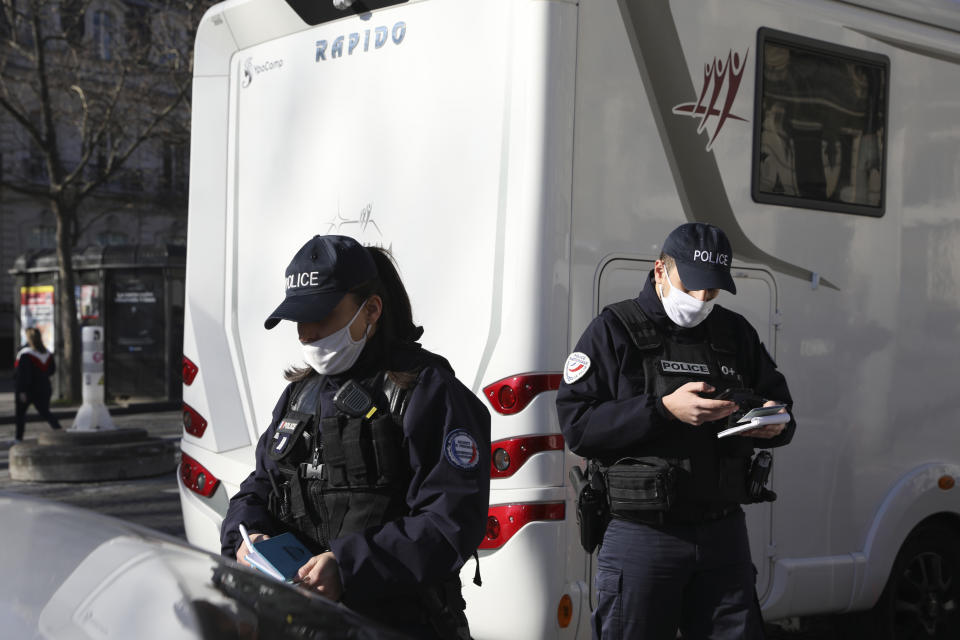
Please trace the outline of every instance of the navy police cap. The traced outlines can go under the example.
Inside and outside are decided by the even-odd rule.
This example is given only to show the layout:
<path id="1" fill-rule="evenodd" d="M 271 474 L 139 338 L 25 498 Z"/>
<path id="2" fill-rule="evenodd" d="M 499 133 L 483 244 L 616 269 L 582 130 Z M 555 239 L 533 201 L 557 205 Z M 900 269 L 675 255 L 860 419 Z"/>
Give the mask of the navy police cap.
<path id="1" fill-rule="evenodd" d="M 731 245 L 724 232 L 718 227 L 703 223 L 686 223 L 678 227 L 668 235 L 663 245 L 662 252 L 674 259 L 683 285 L 687 290 L 723 289 L 736 295 L 736 287 L 730 272 L 733 255 Z"/>
<path id="2" fill-rule="evenodd" d="M 282 320 L 298 322 L 319 322 L 328 316 L 334 308 L 350 290 L 377 277 L 376 265 L 368 250 L 351 237 L 336 235 L 316 235 L 303 245 L 293 258 L 285 272 L 285 299 L 267 319 L 264 323 L 265 329 L 271 329 Z"/>

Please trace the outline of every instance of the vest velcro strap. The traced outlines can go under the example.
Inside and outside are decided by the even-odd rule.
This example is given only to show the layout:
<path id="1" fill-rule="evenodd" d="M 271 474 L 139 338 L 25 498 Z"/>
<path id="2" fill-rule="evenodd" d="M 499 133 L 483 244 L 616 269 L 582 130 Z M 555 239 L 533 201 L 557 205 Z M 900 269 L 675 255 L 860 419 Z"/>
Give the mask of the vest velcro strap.
<path id="1" fill-rule="evenodd" d="M 366 458 L 370 453 L 370 444 L 365 422 L 362 418 L 348 420 L 342 432 L 341 437 L 346 458 L 347 479 L 350 486 L 369 486 L 369 472 Z"/>
<path id="2" fill-rule="evenodd" d="M 386 484 L 399 479 L 401 475 L 400 468 L 401 462 L 398 455 L 401 450 L 400 441 L 400 429 L 396 424 L 391 416 L 384 416 L 373 421 L 371 425 L 371 433 L 379 476 L 376 480 L 378 485 Z"/>
<path id="3" fill-rule="evenodd" d="M 330 530 L 330 538 L 334 539 L 340 536 L 342 530 L 349 516 L 350 494 L 343 491 L 328 491 L 324 493 L 324 499 L 329 518 L 329 522 L 335 526 L 336 530 Z M 353 529 L 346 529 L 350 531 Z"/>
<path id="4" fill-rule="evenodd" d="M 644 313 L 635 299 L 628 299 L 604 307 L 614 313 L 628 331 L 633 342 L 638 350 L 648 350 L 661 346 L 661 340 L 653 324 Z"/>
<path id="5" fill-rule="evenodd" d="M 298 519 L 307 516 L 305 500 L 303 494 L 303 484 L 299 478 L 293 477 L 289 482 L 291 513 L 293 518 Z"/>
<path id="6" fill-rule="evenodd" d="M 341 435 L 342 425 L 346 423 L 346 418 L 339 416 L 323 418 L 321 435 L 323 447 L 323 461 L 326 466 L 331 486 L 344 487 L 348 486 L 347 467 L 347 459 L 344 449 L 344 445 Z"/>

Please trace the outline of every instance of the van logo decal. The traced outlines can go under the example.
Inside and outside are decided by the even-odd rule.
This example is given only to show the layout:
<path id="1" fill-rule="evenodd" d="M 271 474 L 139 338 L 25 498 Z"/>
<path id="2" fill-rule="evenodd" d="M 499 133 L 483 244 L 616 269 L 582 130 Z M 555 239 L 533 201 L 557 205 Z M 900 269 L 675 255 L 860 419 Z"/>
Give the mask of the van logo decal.
<path id="1" fill-rule="evenodd" d="M 390 28 L 383 26 L 338 36 L 331 41 L 325 39 L 317 40 L 315 44 L 315 62 L 319 62 L 342 57 L 346 55 L 351 56 L 356 52 L 362 53 L 383 48 L 389 41 L 398 46 L 403 42 L 406 32 L 406 23 L 400 20 Z"/>
<path id="2" fill-rule="evenodd" d="M 283 67 L 283 59 L 271 60 L 259 64 L 255 64 L 252 58 L 247 58 L 244 63 L 242 73 L 241 88 L 247 88 L 253 81 L 255 74 L 263 73 Z"/>
<path id="3" fill-rule="evenodd" d="M 347 231 L 346 235 L 357 235 L 360 233 L 366 233 L 371 226 L 376 232 L 377 236 L 382 237 L 382 232 L 373 217 L 372 212 L 372 203 L 369 203 L 362 208 L 357 218 L 353 219 L 344 217 L 338 210 L 337 216 L 327 223 L 327 234 L 335 233 L 339 234 L 342 231 Z"/>
<path id="4" fill-rule="evenodd" d="M 705 65 L 703 83 L 697 102 L 679 104 L 673 107 L 672 114 L 699 118 L 697 133 L 703 132 L 711 122 L 711 118 L 715 118 L 712 134 L 708 129 L 709 138 L 705 150 L 710 151 L 717 136 L 729 118 L 746 122 L 746 119 L 731 113 L 731 107 L 737 95 L 746 66 L 749 48 L 742 56 L 737 52 L 730 50 L 725 61 L 715 57 L 712 62 Z M 725 88 L 725 93 L 721 104 L 717 104 Z"/>

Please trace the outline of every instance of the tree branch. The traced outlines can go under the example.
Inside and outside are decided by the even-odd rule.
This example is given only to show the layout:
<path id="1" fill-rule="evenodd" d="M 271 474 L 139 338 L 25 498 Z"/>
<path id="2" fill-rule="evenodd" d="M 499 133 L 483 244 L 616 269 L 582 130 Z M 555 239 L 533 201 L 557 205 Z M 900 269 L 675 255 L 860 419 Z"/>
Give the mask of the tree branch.
<path id="1" fill-rule="evenodd" d="M 9 189 L 14 192 L 25 195 L 41 198 L 49 198 L 51 195 L 48 188 L 33 185 L 22 182 L 13 182 L 7 179 L 4 179 L 0 181 L 0 189 Z"/>

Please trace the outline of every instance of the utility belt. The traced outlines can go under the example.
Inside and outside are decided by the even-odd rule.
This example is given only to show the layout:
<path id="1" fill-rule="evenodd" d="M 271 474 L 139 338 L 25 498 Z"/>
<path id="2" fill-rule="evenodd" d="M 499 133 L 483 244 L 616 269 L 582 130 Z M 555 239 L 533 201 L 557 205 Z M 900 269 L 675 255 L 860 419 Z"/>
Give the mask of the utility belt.
<path id="1" fill-rule="evenodd" d="M 723 505 L 715 507 L 698 506 L 678 499 L 680 476 L 691 471 L 688 459 L 668 459 L 653 457 L 623 458 L 607 469 L 606 477 L 612 516 L 629 521 L 653 524 L 696 524 L 719 520 L 740 511 L 739 505 Z"/>
<path id="2" fill-rule="evenodd" d="M 667 525 L 671 524 L 690 525 L 707 523 L 720 520 L 743 511 L 739 505 L 729 505 L 721 507 L 707 509 L 701 508 L 693 508 L 677 509 L 673 511 L 634 511 L 615 514 L 617 518 L 628 521 L 649 524 Z"/>
<path id="3" fill-rule="evenodd" d="M 596 461 L 589 461 L 587 477 L 578 466 L 571 470 L 570 477 L 578 497 L 577 514 L 583 548 L 590 553 L 599 545 L 610 518 L 615 517 L 631 521 L 660 524 L 689 524 L 707 522 L 723 518 L 740 511 L 739 505 L 776 500 L 776 494 L 766 488 L 772 466 L 772 453 L 763 449 L 750 460 L 730 460 L 732 468 L 742 468 L 739 478 L 721 478 L 733 483 L 737 490 L 725 503 L 714 507 L 697 507 L 695 501 L 680 494 L 681 478 L 691 472 L 689 460 L 652 457 L 626 457 L 605 468 Z M 721 468 L 726 468 L 725 460 L 721 458 Z"/>

